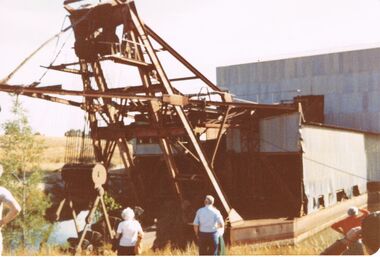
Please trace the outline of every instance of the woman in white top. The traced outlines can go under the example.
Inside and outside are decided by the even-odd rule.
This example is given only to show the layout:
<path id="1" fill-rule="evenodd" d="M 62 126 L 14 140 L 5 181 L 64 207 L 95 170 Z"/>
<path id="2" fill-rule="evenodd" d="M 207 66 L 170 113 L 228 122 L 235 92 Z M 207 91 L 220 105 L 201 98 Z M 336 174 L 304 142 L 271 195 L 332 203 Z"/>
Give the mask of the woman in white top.
<path id="1" fill-rule="evenodd" d="M 117 238 L 119 238 L 118 256 L 133 255 L 137 254 L 135 250 L 136 244 L 141 240 L 143 235 L 143 231 L 141 226 L 139 222 L 134 218 L 135 214 L 132 209 L 128 207 L 122 211 L 121 215 L 124 221 L 119 224 L 117 230 Z"/>

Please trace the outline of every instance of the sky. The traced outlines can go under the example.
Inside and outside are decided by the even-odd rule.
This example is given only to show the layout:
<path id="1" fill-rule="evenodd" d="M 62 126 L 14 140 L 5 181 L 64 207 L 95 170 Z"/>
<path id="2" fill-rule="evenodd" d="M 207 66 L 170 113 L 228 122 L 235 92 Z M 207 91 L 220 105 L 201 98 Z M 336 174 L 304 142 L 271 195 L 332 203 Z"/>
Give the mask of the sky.
<path id="1" fill-rule="evenodd" d="M 216 82 L 216 67 L 274 59 L 380 46 L 380 33 L 378 29 L 380 22 L 380 0 L 168 0 L 135 0 L 141 19 L 153 29 L 175 49 L 212 81 Z M 0 50 L 0 78 L 4 77 L 11 71 L 28 55 L 42 43 L 60 30 L 67 14 L 62 5 L 63 0 L 0 0 L 0 29 L 1 33 Z M 72 128 L 83 129 L 84 113 L 77 108 L 24 97 L 19 97 L 28 113 L 31 126 L 36 131 L 48 136 L 63 136 L 64 132 Z M 74 60 L 70 52 L 71 33 L 64 33 L 57 45 L 55 40 L 27 64 L 11 82 L 15 84 L 37 81 L 45 71 L 39 65 L 49 65 L 55 52 L 67 38 L 67 44 L 56 64 Z M 68 88 L 79 89 L 80 83 L 79 79 L 49 71 L 42 81 L 48 84 L 60 84 L 63 79 Z M 9 110 L 12 104 L 12 98 L 5 93 L 0 93 L 0 124 L 11 118 Z M 180 72 L 175 67 L 171 67 L 173 77 L 178 77 Z M 116 77 L 123 76 L 120 70 Z M 68 25 L 67 18 L 64 25 Z"/>

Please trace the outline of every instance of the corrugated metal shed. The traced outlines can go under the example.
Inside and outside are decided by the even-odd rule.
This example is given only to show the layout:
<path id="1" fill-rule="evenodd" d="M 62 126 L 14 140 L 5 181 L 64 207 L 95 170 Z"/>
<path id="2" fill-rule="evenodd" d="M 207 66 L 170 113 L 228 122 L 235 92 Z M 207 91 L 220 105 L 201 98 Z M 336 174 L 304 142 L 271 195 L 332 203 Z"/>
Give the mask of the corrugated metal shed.
<path id="1" fill-rule="evenodd" d="M 366 192 L 366 182 L 380 180 L 380 135 L 367 134 L 362 132 L 358 132 L 321 126 L 303 125 L 301 131 L 303 155 L 303 165 L 304 187 L 305 193 L 308 199 L 308 211 L 309 213 L 318 209 L 321 205 L 317 198 L 323 198 L 324 206 L 326 207 L 336 203 L 338 199 L 337 194 L 343 190 L 348 197 L 354 196 L 355 186 L 358 188 L 360 193 Z"/>

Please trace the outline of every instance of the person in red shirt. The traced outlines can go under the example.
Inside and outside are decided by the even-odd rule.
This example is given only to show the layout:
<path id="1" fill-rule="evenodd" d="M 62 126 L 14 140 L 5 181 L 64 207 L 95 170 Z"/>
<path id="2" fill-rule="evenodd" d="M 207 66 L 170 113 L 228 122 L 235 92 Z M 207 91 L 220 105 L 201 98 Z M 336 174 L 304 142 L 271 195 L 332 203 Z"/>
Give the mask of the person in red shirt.
<path id="1" fill-rule="evenodd" d="M 350 207 L 347 212 L 348 216 L 344 219 L 338 222 L 334 223 L 331 227 L 331 228 L 344 235 L 346 235 L 349 230 L 355 227 L 361 226 L 361 223 L 363 219 L 369 215 L 368 211 L 363 209 L 359 209 L 356 207 Z M 361 215 L 359 215 L 359 212 L 361 212 Z"/>
<path id="2" fill-rule="evenodd" d="M 380 247 L 380 211 L 376 211 L 363 218 L 362 222 L 361 227 L 355 227 L 348 231 L 344 237 L 344 238 L 338 240 L 324 250 L 320 255 L 372 255 L 379 251 Z M 357 244 L 361 250 L 358 249 L 354 252 L 349 252 L 353 245 Z"/>

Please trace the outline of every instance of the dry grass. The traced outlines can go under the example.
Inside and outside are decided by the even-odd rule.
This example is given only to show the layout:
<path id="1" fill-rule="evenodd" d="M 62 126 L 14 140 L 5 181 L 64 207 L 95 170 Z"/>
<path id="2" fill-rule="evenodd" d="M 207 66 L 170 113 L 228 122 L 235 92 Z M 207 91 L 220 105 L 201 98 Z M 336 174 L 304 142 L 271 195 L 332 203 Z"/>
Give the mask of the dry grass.
<path id="1" fill-rule="evenodd" d="M 52 171 L 58 169 L 62 167 L 64 163 L 65 151 L 66 140 L 65 137 L 42 137 L 40 138 L 44 140 L 45 148 L 45 149 L 43 153 L 42 158 L 41 168 L 46 171 Z"/>
<path id="2" fill-rule="evenodd" d="M 294 245 L 289 244 L 287 245 L 272 244 L 270 245 L 244 245 L 231 247 L 228 251 L 228 255 L 318 255 L 326 248 L 338 239 L 340 235 L 331 229 L 327 229 L 305 240 Z"/>
<path id="3" fill-rule="evenodd" d="M 305 240 L 294 245 L 289 244 L 287 245 L 281 245 L 277 243 L 257 244 L 253 244 L 239 245 L 226 248 L 226 255 L 318 255 L 326 248 L 338 239 L 340 235 L 331 229 L 327 229 Z M 198 255 L 198 249 L 195 244 L 191 244 L 184 250 L 177 249 L 173 249 L 169 246 L 162 250 L 158 251 L 148 250 L 142 253 L 144 255 L 175 256 L 185 256 Z"/>
<path id="4" fill-rule="evenodd" d="M 331 229 L 327 229 L 295 245 L 281 245 L 277 243 L 261 244 L 255 244 L 239 245 L 226 248 L 226 255 L 247 255 L 314 255 L 318 255 L 327 247 L 333 243 L 336 239 L 340 238 L 340 235 Z M 198 248 L 194 243 L 189 245 L 185 250 L 171 248 L 169 244 L 165 249 L 158 251 L 154 251 L 150 249 L 143 252 L 142 256 L 194 256 L 198 255 Z M 59 247 L 46 245 L 38 252 L 34 252 L 19 250 L 11 252 L 4 252 L 5 256 L 13 255 L 22 256 L 34 255 L 39 256 L 68 256 L 72 254 Z M 101 255 L 106 256 L 113 256 L 117 254 L 109 249 L 112 247 L 108 246 L 102 251 Z M 80 254 L 86 256 L 95 255 L 94 253 L 84 252 Z"/>
<path id="5" fill-rule="evenodd" d="M 37 252 L 35 251 L 19 249 L 13 251 L 9 251 L 5 250 L 3 253 L 3 256 L 59 256 L 68 255 L 66 252 L 59 247 L 57 246 L 45 246 Z"/>
<path id="6" fill-rule="evenodd" d="M 42 159 L 41 168 L 46 171 L 52 171 L 56 170 L 60 168 L 64 165 L 65 153 L 66 141 L 66 137 L 45 137 L 41 136 L 40 138 L 44 140 L 45 148 Z M 122 163 L 120 155 L 118 149 L 116 148 L 115 152 L 111 161 L 112 165 L 121 165 Z"/>

